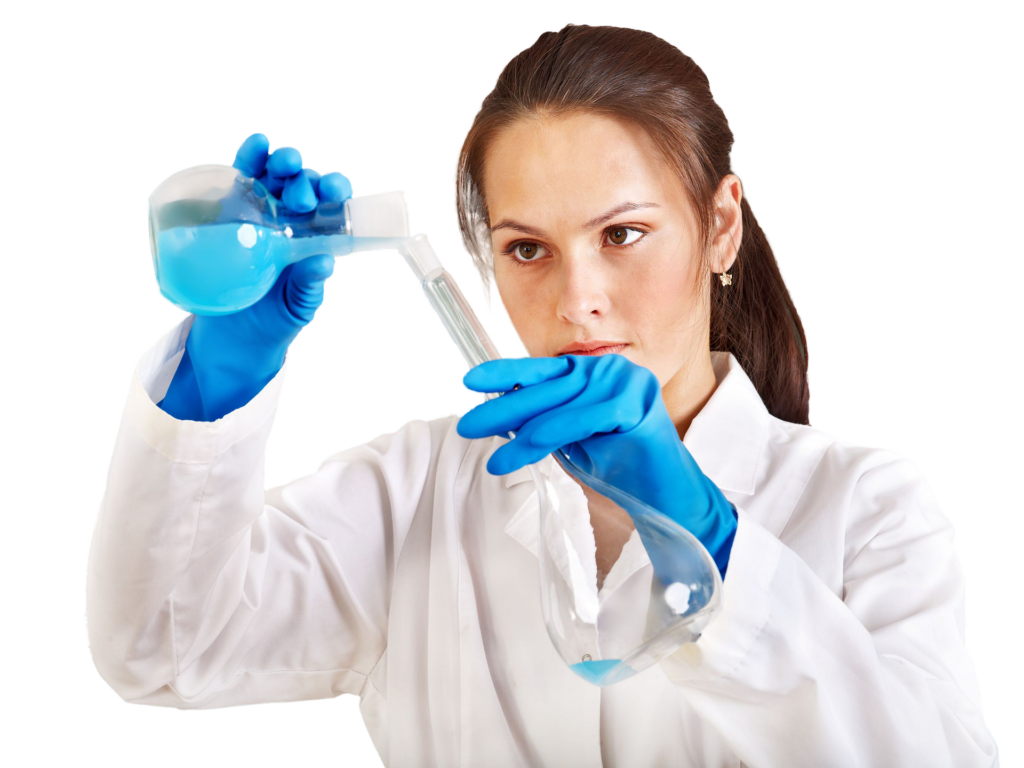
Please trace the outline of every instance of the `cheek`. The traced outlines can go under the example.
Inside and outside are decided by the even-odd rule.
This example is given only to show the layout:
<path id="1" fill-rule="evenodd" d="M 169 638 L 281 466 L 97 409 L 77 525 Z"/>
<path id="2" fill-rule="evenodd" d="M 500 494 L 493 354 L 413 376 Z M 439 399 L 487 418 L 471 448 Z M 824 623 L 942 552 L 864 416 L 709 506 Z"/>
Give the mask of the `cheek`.
<path id="1" fill-rule="evenodd" d="M 693 274 L 691 261 L 677 256 L 649 261 L 645 267 L 636 271 L 629 282 L 623 305 L 631 315 L 630 323 L 643 341 L 643 346 L 651 353 L 661 352 L 674 355 L 679 345 L 685 343 L 694 326 L 695 314 L 699 308 L 692 291 Z"/>
<path id="2" fill-rule="evenodd" d="M 524 302 L 529 302 L 529 295 L 524 289 L 523 282 L 516 279 L 516 274 L 507 274 L 505 270 L 499 268 L 494 272 L 495 284 L 500 298 L 506 308 L 511 319 L 516 320 L 518 314 L 524 313 Z"/>

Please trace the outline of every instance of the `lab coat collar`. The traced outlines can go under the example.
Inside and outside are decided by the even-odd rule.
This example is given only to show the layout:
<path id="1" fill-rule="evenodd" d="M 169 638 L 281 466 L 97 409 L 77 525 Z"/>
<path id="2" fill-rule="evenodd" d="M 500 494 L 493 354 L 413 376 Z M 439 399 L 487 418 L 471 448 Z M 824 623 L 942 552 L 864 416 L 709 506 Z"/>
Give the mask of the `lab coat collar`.
<path id="1" fill-rule="evenodd" d="M 700 468 L 721 490 L 753 495 L 755 491 L 757 467 L 768 435 L 769 414 L 756 389 L 733 354 L 725 351 L 711 351 L 711 359 L 717 383 L 715 391 L 699 413 L 693 419 L 682 441 Z M 505 488 L 530 480 L 529 468 L 523 467 L 504 476 Z M 555 462 L 550 454 L 536 465 L 545 476 L 549 476 Z M 514 526 L 516 519 L 527 512 L 527 504 L 513 517 L 505 531 Z"/>

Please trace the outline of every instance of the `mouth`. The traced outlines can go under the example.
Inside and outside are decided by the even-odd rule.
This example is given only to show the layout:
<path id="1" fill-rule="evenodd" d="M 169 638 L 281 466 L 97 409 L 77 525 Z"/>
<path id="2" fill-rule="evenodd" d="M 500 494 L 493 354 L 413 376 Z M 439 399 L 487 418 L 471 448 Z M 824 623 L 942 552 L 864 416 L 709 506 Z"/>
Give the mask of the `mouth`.
<path id="1" fill-rule="evenodd" d="M 618 344 L 614 345 L 601 346 L 589 349 L 583 349 L 569 350 L 558 354 L 558 356 L 569 355 L 567 354 L 586 356 L 598 356 L 606 354 L 612 354 L 620 352 L 630 345 L 627 344 Z"/>

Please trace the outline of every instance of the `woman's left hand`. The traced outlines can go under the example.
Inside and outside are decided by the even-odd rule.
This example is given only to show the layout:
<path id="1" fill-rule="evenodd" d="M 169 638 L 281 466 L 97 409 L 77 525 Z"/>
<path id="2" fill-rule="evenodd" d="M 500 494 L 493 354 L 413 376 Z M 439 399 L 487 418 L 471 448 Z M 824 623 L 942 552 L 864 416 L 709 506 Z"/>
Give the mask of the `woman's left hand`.
<path id="1" fill-rule="evenodd" d="M 474 367 L 464 378 L 464 384 L 473 391 L 506 393 L 472 408 L 457 424 L 458 435 L 471 439 L 516 433 L 515 439 L 495 450 L 486 467 L 493 474 L 504 474 L 538 461 L 561 447 L 581 469 L 665 514 L 691 532 L 709 550 L 724 578 L 737 521 L 735 510 L 716 485 L 704 475 L 679 437 L 664 403 L 658 378 L 648 369 L 617 353 L 598 356 L 572 355 L 491 360 Z"/>

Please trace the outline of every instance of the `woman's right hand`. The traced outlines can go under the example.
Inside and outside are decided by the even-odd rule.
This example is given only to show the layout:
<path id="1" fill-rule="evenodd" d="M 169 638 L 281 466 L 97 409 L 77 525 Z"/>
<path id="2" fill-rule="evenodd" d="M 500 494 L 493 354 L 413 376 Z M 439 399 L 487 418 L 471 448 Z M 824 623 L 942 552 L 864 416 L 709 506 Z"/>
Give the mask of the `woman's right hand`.
<path id="1" fill-rule="evenodd" d="M 329 254 L 308 257 L 284 268 L 270 291 L 256 303 L 236 313 L 216 316 L 196 316 L 186 341 L 186 350 L 160 408 L 176 418 L 200 421 L 213 421 L 246 404 L 273 378 L 283 365 L 288 346 L 311 320 L 323 300 L 323 285 L 333 272 L 335 259 Z M 290 210 L 296 213 L 309 213 L 320 203 L 341 203 L 353 195 L 348 179 L 338 172 L 321 175 L 310 169 L 302 169 L 300 152 L 287 146 L 270 154 L 267 137 L 257 132 L 244 141 L 232 165 L 245 174 L 257 179 Z"/>

